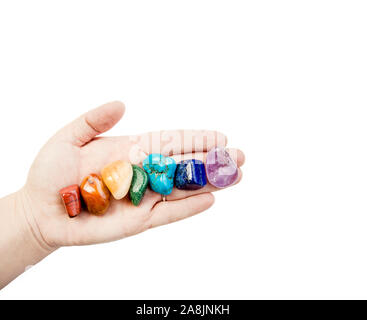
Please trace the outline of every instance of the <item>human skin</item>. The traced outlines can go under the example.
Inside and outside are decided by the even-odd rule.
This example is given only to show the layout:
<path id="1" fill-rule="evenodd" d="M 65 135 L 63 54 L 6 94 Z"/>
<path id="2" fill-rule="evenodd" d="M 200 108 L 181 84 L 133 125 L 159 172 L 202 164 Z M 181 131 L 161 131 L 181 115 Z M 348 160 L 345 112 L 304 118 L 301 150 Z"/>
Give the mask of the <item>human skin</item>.
<path id="1" fill-rule="evenodd" d="M 171 195 L 166 197 L 167 201 L 163 202 L 161 196 L 148 189 L 140 205 L 135 207 L 127 197 L 118 201 L 112 200 L 110 207 L 104 215 L 98 216 L 82 211 L 80 215 L 72 219 L 68 217 L 58 192 L 61 188 L 81 182 L 84 177 L 91 173 L 99 173 L 105 165 L 116 160 L 123 160 L 138 164 L 152 151 L 171 156 L 177 161 L 184 159 L 205 159 L 206 152 L 216 146 L 226 147 L 227 139 L 223 134 L 211 131 L 184 131 L 180 130 L 131 136 L 107 137 L 96 137 L 112 128 L 123 116 L 126 107 L 120 102 L 111 102 L 86 113 L 56 133 L 40 151 L 31 168 L 25 185 L 22 189 L 0 200 L 0 288 L 2 288 L 32 265 L 36 264 L 48 255 L 62 246 L 85 245 L 118 240 L 150 229 L 186 218 L 206 210 L 214 203 L 213 192 L 218 190 L 210 185 L 195 191 L 189 191 L 174 189 Z M 230 154 L 235 158 L 239 167 L 244 164 L 244 155 L 239 149 L 229 149 Z M 183 139 L 167 139 L 167 137 L 182 137 L 186 134 L 203 143 L 195 144 Z M 154 135 L 159 137 L 159 143 L 154 143 Z M 238 177 L 237 184 L 241 178 L 241 171 Z"/>

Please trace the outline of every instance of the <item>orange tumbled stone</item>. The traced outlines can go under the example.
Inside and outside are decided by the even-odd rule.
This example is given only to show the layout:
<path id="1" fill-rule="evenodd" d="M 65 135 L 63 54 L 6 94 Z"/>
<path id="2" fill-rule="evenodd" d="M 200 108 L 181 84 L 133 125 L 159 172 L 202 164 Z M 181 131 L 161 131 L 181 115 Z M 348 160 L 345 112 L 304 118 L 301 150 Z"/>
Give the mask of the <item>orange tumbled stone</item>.
<path id="1" fill-rule="evenodd" d="M 93 214 L 100 215 L 104 214 L 108 210 L 110 203 L 110 192 L 104 183 L 100 175 L 96 174 L 91 174 L 85 177 L 80 187 L 81 191 L 81 194 L 89 212 Z"/>
<path id="2" fill-rule="evenodd" d="M 81 210 L 81 202 L 79 186 L 77 185 L 71 185 L 60 190 L 59 192 L 61 196 L 67 212 L 70 217 L 72 218 L 80 214 Z"/>

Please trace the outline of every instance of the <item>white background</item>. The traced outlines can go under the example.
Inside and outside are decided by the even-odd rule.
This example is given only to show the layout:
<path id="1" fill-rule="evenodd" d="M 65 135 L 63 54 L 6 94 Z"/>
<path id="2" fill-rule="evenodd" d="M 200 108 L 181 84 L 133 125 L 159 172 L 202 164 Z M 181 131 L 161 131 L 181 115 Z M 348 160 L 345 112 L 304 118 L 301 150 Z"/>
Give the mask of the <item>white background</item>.
<path id="1" fill-rule="evenodd" d="M 104 1 L 3 1 L 0 5 L 0 75 L 1 197 L 24 185 L 28 170 L 39 149 L 57 129 L 89 109 L 111 100 L 119 99 L 125 102 L 127 110 L 123 120 L 110 134 L 116 135 L 175 128 L 214 129 L 222 131 L 229 136 L 229 146 L 241 148 L 246 154 L 243 183 L 216 194 L 216 204 L 207 212 L 187 220 L 110 244 L 60 249 L 17 279 L 0 292 L 0 299 L 17 298 L 209 298 L 367 298 L 367 153 L 366 149 L 367 63 L 367 6 L 365 1 Z"/>

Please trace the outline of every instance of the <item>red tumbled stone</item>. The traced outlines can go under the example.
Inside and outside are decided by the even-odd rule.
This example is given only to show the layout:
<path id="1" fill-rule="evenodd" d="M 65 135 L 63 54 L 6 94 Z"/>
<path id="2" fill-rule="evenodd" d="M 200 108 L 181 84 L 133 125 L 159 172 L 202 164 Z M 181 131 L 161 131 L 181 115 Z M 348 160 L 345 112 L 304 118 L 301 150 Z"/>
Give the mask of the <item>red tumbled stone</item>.
<path id="1" fill-rule="evenodd" d="M 81 211 L 81 203 L 80 190 L 78 185 L 71 185 L 60 190 L 59 192 L 61 196 L 65 206 L 67 212 L 70 217 L 74 217 L 78 215 Z"/>

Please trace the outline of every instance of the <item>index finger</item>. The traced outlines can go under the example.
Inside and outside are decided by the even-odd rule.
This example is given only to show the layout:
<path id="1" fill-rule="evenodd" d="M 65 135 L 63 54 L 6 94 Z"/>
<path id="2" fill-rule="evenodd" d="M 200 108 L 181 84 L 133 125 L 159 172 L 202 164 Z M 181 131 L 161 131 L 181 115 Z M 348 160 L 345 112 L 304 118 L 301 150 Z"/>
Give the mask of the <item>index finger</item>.
<path id="1" fill-rule="evenodd" d="M 227 137 L 222 133 L 217 131 L 203 130 L 170 130 L 168 131 L 163 131 L 151 132 L 131 137 L 141 148 L 146 154 L 159 153 L 165 156 L 169 156 L 177 154 L 196 152 L 205 152 L 215 147 L 225 147 L 227 144 Z"/>

